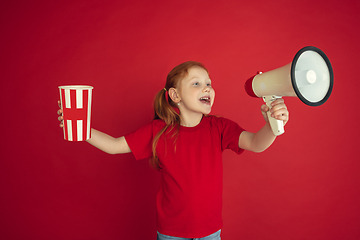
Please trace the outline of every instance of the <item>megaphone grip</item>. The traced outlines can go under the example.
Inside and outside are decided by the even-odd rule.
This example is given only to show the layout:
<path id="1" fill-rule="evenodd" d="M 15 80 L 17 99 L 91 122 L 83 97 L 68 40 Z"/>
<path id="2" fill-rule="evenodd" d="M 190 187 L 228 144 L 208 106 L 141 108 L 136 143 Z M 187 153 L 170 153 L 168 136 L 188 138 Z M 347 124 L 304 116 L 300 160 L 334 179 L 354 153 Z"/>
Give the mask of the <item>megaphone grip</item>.
<path id="1" fill-rule="evenodd" d="M 284 125 L 282 120 L 278 120 L 272 117 L 270 111 L 267 112 L 268 120 L 274 135 L 277 136 L 278 136 L 284 133 Z M 276 96 L 272 95 L 273 96 L 264 96 L 263 99 L 266 104 L 270 109 L 272 108 L 271 103 L 278 98 L 282 98 L 280 96 Z"/>

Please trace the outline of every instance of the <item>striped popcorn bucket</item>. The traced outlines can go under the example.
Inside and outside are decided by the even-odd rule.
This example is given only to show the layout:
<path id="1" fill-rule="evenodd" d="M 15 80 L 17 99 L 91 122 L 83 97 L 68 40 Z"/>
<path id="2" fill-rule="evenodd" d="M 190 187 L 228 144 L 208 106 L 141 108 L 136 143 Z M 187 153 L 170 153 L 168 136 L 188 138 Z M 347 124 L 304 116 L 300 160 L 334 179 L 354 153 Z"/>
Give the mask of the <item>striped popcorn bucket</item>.
<path id="1" fill-rule="evenodd" d="M 64 139 L 70 141 L 83 141 L 88 140 L 91 136 L 91 106 L 92 92 L 93 86 L 75 85 L 70 85 L 68 86 L 59 86 L 60 96 L 61 108 L 63 112 L 64 124 L 63 130 L 64 132 Z"/>

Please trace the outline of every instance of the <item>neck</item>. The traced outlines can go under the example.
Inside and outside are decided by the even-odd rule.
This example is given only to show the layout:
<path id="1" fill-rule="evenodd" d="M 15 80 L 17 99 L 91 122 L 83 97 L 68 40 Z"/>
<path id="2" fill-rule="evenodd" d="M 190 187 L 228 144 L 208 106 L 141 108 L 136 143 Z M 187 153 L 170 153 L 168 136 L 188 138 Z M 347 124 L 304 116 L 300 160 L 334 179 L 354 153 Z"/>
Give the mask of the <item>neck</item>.
<path id="1" fill-rule="evenodd" d="M 194 127 L 198 125 L 201 121 L 203 116 L 203 114 L 198 114 L 195 116 L 188 116 L 181 114 L 180 115 L 181 119 L 180 124 L 181 126 L 190 127 Z"/>

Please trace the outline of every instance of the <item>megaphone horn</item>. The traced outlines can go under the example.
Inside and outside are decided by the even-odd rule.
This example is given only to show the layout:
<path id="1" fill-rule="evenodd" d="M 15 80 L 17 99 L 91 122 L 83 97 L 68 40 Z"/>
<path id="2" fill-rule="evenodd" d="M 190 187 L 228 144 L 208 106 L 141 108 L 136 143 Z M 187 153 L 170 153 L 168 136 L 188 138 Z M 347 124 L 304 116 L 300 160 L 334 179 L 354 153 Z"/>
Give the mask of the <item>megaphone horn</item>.
<path id="1" fill-rule="evenodd" d="M 284 66 L 264 73 L 260 73 L 248 79 L 245 84 L 245 89 L 249 96 L 256 97 L 262 97 L 266 104 L 271 108 L 271 102 L 278 98 L 285 96 L 296 96 L 304 103 L 310 106 L 319 106 L 326 102 L 330 96 L 332 91 L 334 78 L 333 74 L 333 70 L 329 60 L 323 51 L 313 46 L 307 46 L 297 52 L 292 62 Z M 268 116 L 274 135 L 278 136 L 284 133 L 283 123 L 284 122 L 271 117 L 268 111 Z"/>

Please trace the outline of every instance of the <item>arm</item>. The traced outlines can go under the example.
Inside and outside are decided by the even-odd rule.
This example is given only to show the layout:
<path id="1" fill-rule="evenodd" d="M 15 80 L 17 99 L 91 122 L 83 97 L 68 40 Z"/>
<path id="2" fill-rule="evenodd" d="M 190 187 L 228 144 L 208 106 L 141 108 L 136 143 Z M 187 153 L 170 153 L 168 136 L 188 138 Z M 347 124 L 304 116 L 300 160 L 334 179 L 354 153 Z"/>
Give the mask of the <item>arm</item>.
<path id="1" fill-rule="evenodd" d="M 127 153 L 131 152 L 131 150 L 128 145 L 125 138 L 126 137 L 122 137 L 116 138 L 94 129 L 91 129 L 91 138 L 87 140 L 87 142 L 105 152 L 111 154 L 116 154 Z M 62 110 L 60 108 L 57 112 L 59 116 L 58 119 L 60 122 L 60 127 L 64 127 L 63 122 Z M 60 107 L 60 100 L 59 102 L 58 101 Z"/>
<path id="2" fill-rule="evenodd" d="M 269 124 L 266 112 L 270 109 L 265 105 L 261 106 L 262 113 L 266 122 L 265 126 L 261 128 L 258 132 L 254 133 L 249 132 L 245 131 L 240 134 L 239 139 L 239 147 L 243 149 L 255 152 L 261 152 L 267 149 L 275 141 L 276 137 L 273 133 Z M 283 99 L 281 98 L 276 100 L 272 103 L 272 107 L 271 112 L 272 116 L 279 120 L 283 120 L 285 125 L 289 118 L 289 113 L 287 109 Z"/>
<path id="3" fill-rule="evenodd" d="M 116 154 L 127 153 L 131 152 L 131 150 L 128 145 L 124 136 L 117 138 L 116 138 L 94 129 L 91 129 L 91 138 L 87 140 L 87 142 L 99 149 L 107 153 L 112 154 Z"/>

